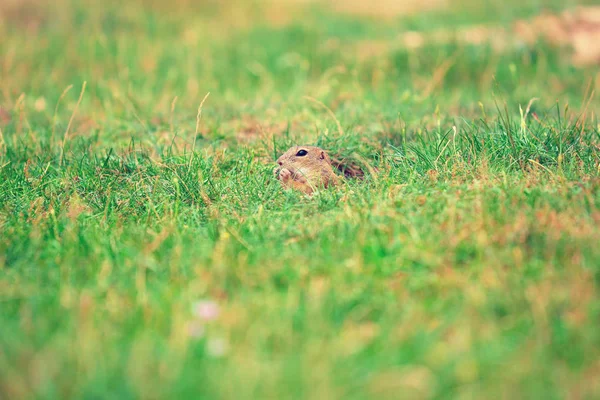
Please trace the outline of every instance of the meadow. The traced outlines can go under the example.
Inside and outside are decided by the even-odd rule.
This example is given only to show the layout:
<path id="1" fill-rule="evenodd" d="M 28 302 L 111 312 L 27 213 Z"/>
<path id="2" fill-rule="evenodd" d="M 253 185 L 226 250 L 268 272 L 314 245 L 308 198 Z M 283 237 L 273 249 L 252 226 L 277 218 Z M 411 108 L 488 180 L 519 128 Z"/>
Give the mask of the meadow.
<path id="1" fill-rule="evenodd" d="M 600 399 L 600 91 L 599 63 L 577 63 L 569 46 L 540 37 L 531 43 L 513 32 L 516 21 L 584 6 L 586 1 L 514 1 L 431 0 L 398 2 L 321 1 L 63 0 L 6 0 L 0 4 L 0 399 L 283 399 L 405 399 Z M 365 173 L 311 196 L 283 189 L 272 173 L 277 157 L 294 144 L 317 145 Z"/>

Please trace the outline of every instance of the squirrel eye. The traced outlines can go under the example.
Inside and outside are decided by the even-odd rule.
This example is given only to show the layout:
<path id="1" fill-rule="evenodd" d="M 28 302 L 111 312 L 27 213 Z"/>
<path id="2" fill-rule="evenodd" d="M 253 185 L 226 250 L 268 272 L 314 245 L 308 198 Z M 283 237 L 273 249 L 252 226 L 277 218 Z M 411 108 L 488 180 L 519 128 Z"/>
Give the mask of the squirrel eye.
<path id="1" fill-rule="evenodd" d="M 297 156 L 305 156 L 309 153 L 305 150 L 299 150 L 296 155 Z"/>

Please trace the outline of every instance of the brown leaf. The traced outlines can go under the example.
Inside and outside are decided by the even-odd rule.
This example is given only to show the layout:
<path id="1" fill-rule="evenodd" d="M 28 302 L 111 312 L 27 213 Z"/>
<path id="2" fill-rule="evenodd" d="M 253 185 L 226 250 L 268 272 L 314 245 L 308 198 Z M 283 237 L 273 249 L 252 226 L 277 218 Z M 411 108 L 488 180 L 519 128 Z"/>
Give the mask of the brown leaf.
<path id="1" fill-rule="evenodd" d="M 10 122 L 12 118 L 11 115 L 9 111 L 2 107 L 0 107 L 0 123 L 3 125 L 8 125 Z"/>

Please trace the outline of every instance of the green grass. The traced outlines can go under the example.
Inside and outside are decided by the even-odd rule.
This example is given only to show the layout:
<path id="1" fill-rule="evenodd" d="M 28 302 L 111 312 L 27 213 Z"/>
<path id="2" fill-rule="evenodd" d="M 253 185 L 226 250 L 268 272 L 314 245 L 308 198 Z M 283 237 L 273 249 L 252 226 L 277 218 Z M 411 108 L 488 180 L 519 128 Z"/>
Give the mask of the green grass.
<path id="1" fill-rule="evenodd" d="M 482 8 L 470 14 L 465 7 L 385 20 L 337 15 L 319 4 L 275 12 L 260 3 L 199 3 L 186 9 L 186 2 L 85 2 L 61 0 L 51 9 L 41 4 L 20 13 L 0 8 L 0 356 L 0 399 L 165 398 L 600 398 L 600 293 L 600 131 L 597 118 L 597 68 L 574 68 L 566 50 L 540 45 L 498 53 L 485 46 L 444 45 L 411 52 L 395 44 L 394 38 L 403 28 L 428 30 L 482 22 Z M 309 197 L 283 190 L 272 174 L 274 160 L 292 144 L 316 144 L 363 167 L 367 176 Z M 540 12 L 540 1 L 521 1 L 519 9 L 492 3 L 483 21 L 493 23 Z M 216 318 L 206 322 L 192 310 L 204 301 L 219 306 Z M 365 42 L 386 45 L 370 58 L 364 55 Z M 438 81 L 433 78 L 448 59 L 453 61 Z M 196 136 L 198 106 L 209 91 L 202 110 Z"/>

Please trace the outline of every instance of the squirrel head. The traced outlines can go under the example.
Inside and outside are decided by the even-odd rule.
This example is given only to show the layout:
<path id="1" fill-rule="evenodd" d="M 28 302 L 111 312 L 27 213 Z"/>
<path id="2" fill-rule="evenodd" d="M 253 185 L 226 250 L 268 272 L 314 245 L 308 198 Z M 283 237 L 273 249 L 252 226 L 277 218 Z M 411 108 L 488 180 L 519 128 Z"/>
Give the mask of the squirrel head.
<path id="1" fill-rule="evenodd" d="M 318 147 L 312 146 L 293 146 L 277 159 L 278 166 L 275 170 L 275 174 L 278 178 L 285 177 L 286 180 L 290 178 L 295 181 L 304 183 L 312 188 L 320 186 L 328 186 L 335 183 L 336 177 L 333 171 L 330 158 L 324 150 Z"/>
<path id="2" fill-rule="evenodd" d="M 324 167 L 331 166 L 331 162 L 326 152 L 321 148 L 313 146 L 294 146 L 286 151 L 286 152 L 277 159 L 277 163 L 280 169 L 288 169 L 290 172 L 307 176 Z"/>

